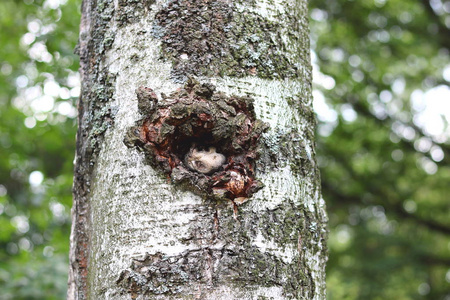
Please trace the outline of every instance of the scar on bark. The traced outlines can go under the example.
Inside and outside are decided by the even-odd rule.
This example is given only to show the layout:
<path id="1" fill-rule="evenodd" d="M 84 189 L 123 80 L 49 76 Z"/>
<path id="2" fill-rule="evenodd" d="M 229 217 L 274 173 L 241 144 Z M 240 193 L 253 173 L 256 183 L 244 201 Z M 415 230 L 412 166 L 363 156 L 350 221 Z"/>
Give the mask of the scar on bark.
<path id="1" fill-rule="evenodd" d="M 201 195 L 218 199 L 229 199 L 238 205 L 244 202 L 263 186 L 255 177 L 255 161 L 258 157 L 257 152 L 260 135 L 268 129 L 268 125 L 260 120 L 256 119 L 253 104 L 253 99 L 249 97 L 227 96 L 223 93 L 215 91 L 215 86 L 208 84 L 201 84 L 190 78 L 184 87 L 178 89 L 169 95 L 161 94 L 160 99 L 150 87 L 139 87 L 136 91 L 138 102 L 138 108 L 143 118 L 137 121 L 135 125 L 128 130 L 124 142 L 130 148 L 135 147 L 144 153 L 147 161 L 153 166 L 158 168 L 170 176 L 172 182 L 181 184 Z"/>

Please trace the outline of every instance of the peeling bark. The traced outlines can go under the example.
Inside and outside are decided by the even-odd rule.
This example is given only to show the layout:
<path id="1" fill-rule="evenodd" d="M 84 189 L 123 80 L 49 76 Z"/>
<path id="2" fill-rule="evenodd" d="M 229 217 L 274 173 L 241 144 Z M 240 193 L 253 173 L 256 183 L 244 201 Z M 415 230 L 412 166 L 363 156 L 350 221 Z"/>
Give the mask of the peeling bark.
<path id="1" fill-rule="evenodd" d="M 74 198 L 68 299 L 325 299 L 326 215 L 320 192 L 320 179 L 314 156 L 314 119 L 311 100 L 311 72 L 306 4 L 304 0 L 254 0 L 250 1 L 206 0 L 185 1 L 85 0 L 78 53 L 81 59 L 82 92 L 79 102 L 79 125 L 74 183 Z M 217 165 L 204 170 L 198 155 L 219 155 Z M 186 80 L 194 75 L 201 84 L 187 86 Z M 168 104 L 173 97 L 178 99 L 176 105 Z M 188 159 L 197 159 L 196 165 L 189 164 Z M 238 173 L 240 180 L 231 178 Z M 189 187 L 177 183 L 188 182 Z"/>

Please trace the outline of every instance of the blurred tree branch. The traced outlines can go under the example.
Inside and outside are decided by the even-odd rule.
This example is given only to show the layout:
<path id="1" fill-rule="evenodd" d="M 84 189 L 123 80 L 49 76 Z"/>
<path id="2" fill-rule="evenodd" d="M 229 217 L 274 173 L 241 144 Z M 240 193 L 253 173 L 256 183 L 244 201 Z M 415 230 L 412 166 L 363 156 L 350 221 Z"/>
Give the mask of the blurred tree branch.
<path id="1" fill-rule="evenodd" d="M 386 201 L 380 201 L 380 199 L 386 199 L 388 196 L 384 193 L 380 192 L 380 190 L 374 190 L 369 187 L 368 190 L 374 195 L 374 199 L 376 199 L 373 204 L 380 205 L 384 207 L 387 211 L 395 214 L 400 217 L 412 220 L 413 221 L 432 230 L 437 231 L 441 233 L 449 235 L 450 233 L 450 227 L 444 225 L 434 221 L 421 218 L 421 217 L 415 214 L 412 214 L 406 211 L 401 203 L 401 199 L 394 199 L 395 203 L 390 203 Z M 322 186 L 325 191 L 331 192 L 333 197 L 337 199 L 341 202 L 348 204 L 362 204 L 361 197 L 350 195 L 346 193 L 342 193 L 338 187 L 333 185 L 325 179 L 322 182 Z M 352 179 L 356 181 L 358 179 L 352 176 Z M 393 200 L 390 194 L 389 196 L 391 201 Z"/>
<path id="2" fill-rule="evenodd" d="M 377 185 L 364 184 L 368 182 L 374 182 L 369 178 L 363 179 L 360 174 L 356 174 L 353 168 L 350 164 L 348 158 L 341 157 L 341 153 L 329 149 L 329 151 L 333 156 L 347 172 L 354 182 L 363 183 L 365 190 L 375 196 L 374 204 L 381 205 L 386 208 L 386 211 L 395 213 L 397 216 L 413 220 L 419 224 L 427 227 L 432 230 L 448 235 L 450 235 L 450 227 L 435 221 L 423 218 L 418 215 L 407 212 L 404 208 L 402 202 L 406 199 L 413 197 L 413 191 L 409 191 L 409 195 L 399 195 L 398 192 L 390 193 L 386 193 L 386 188 L 381 188 Z M 323 191 L 332 192 L 334 197 L 348 203 L 361 203 L 361 197 L 354 196 L 347 193 L 342 193 L 339 188 L 328 182 L 328 179 L 325 175 L 322 180 Z M 383 201 L 382 199 L 385 199 L 389 201 Z"/>
<path id="3" fill-rule="evenodd" d="M 389 118 L 381 119 L 372 114 L 366 105 L 365 105 L 360 101 L 356 101 L 352 100 L 354 101 L 349 101 L 353 106 L 356 111 L 364 116 L 373 120 L 377 123 L 385 127 L 391 128 L 392 123 L 396 120 L 391 116 Z M 437 162 L 433 160 L 437 165 L 444 166 L 450 164 L 450 145 L 444 143 L 440 143 L 436 142 L 433 138 L 423 132 L 423 130 L 413 123 L 409 122 L 404 125 L 406 125 L 414 129 L 415 133 L 420 135 L 422 137 L 427 137 L 432 140 L 434 145 L 436 145 L 440 147 L 444 153 L 444 157 L 441 161 Z M 410 141 L 400 138 L 400 148 L 409 150 L 413 152 L 418 152 L 414 146 L 414 142 L 416 139 Z M 432 158 L 429 152 L 422 154 L 432 160 Z"/>

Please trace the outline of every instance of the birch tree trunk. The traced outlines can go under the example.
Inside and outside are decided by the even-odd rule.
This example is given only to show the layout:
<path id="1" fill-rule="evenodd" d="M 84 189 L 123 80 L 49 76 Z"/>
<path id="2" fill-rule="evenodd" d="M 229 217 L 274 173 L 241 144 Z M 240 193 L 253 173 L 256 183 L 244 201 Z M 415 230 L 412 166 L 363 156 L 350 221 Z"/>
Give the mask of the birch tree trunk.
<path id="1" fill-rule="evenodd" d="M 306 0 L 87 0 L 83 0 L 79 47 L 82 88 L 79 104 L 79 123 L 74 184 L 73 225 L 71 243 L 68 299 L 325 299 L 326 225 L 325 207 L 320 192 L 320 179 L 314 156 L 314 132 L 315 120 L 312 109 L 310 58 Z M 268 129 L 258 140 L 256 159 L 249 164 L 256 178 L 264 187 L 243 197 L 227 200 L 196 192 L 195 188 L 174 183 L 173 176 L 148 162 L 147 155 L 135 148 L 126 146 L 123 141 L 129 129 L 146 115 L 139 108 L 136 90 L 142 87 L 151 88 L 158 98 L 163 98 L 184 86 L 190 75 L 221 95 L 252 98 L 255 117 L 268 125 Z M 213 178 L 199 173 L 199 178 Z M 185 161 L 177 164 L 182 168 Z"/>

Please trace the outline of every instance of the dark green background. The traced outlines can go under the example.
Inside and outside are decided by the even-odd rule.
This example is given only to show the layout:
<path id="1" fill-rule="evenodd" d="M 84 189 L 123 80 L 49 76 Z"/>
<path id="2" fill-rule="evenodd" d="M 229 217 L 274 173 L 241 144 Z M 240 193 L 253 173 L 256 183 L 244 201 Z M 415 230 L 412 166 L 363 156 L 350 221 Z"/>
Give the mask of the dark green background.
<path id="1" fill-rule="evenodd" d="M 449 93 L 450 61 L 450 2 L 438 0 L 379 0 L 375 1 L 311 0 L 310 5 L 312 47 L 314 62 L 322 74 L 316 73 L 315 95 L 319 100 L 323 94 L 330 116 L 319 115 L 317 156 L 322 175 L 323 194 L 328 206 L 330 238 L 329 243 L 330 257 L 327 270 L 328 299 L 450 299 L 450 149 L 448 120 L 443 116 L 435 115 L 445 125 L 442 134 L 431 134 L 416 120 L 423 108 L 412 104 L 411 99 L 437 87 Z M 78 58 L 72 53 L 77 41 L 80 16 L 80 0 L 0 0 L 0 299 L 65 299 L 68 263 L 72 174 L 76 125 L 74 113 L 79 86 L 77 74 Z M 41 173 L 44 180 L 39 184 L 30 184 L 30 179 L 39 178 Z"/>

